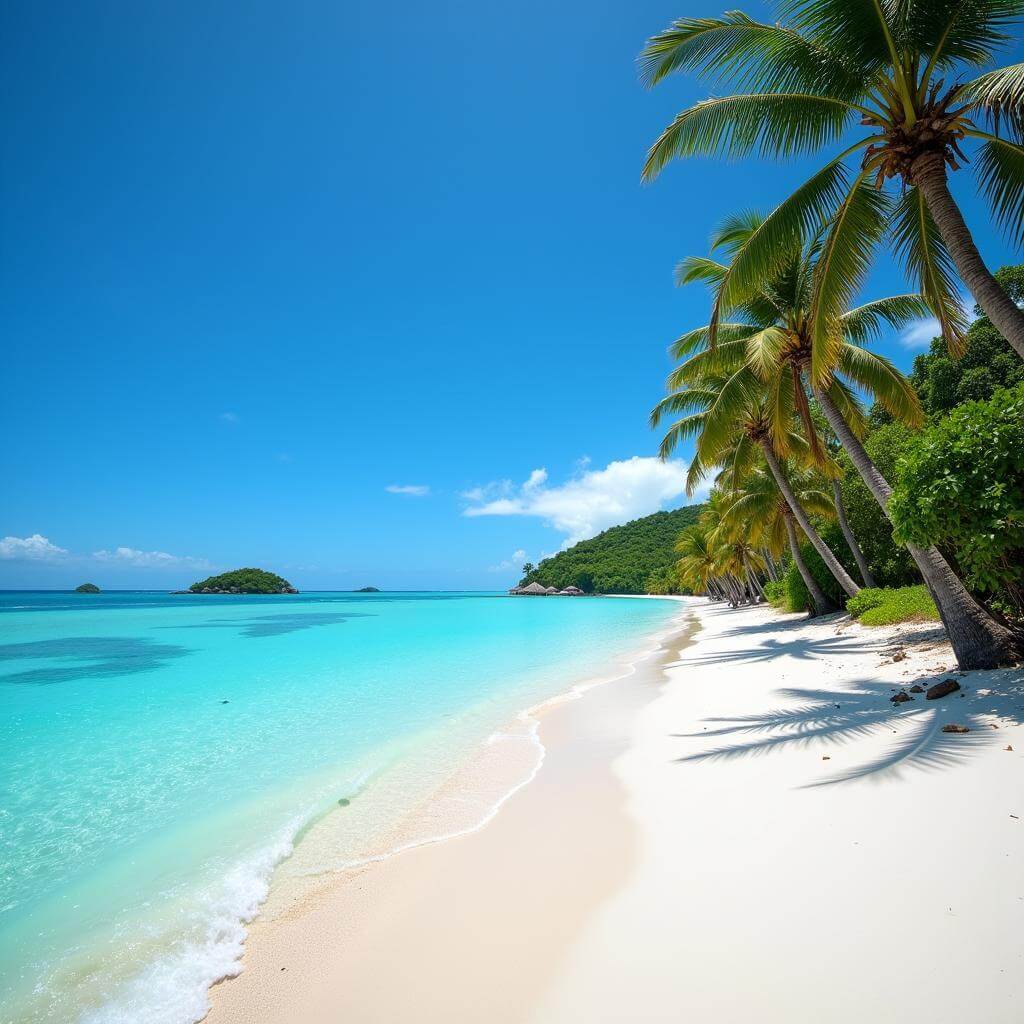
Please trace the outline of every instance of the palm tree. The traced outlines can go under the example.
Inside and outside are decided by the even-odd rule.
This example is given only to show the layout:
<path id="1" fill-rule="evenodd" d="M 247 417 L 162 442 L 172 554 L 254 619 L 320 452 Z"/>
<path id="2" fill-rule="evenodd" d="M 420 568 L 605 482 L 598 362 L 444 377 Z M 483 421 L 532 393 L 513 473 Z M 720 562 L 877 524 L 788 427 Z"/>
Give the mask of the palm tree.
<path id="1" fill-rule="evenodd" d="M 682 582 L 697 592 L 704 590 L 712 591 L 716 589 L 713 582 L 719 574 L 712 546 L 709 541 L 707 528 L 699 521 L 683 530 L 676 541 L 675 550 L 680 556 L 676 566 Z"/>
<path id="2" fill-rule="evenodd" d="M 746 472 L 739 478 L 728 468 L 719 475 L 717 484 L 734 494 L 725 518 L 738 529 L 746 529 L 752 542 L 762 546 L 769 557 L 779 557 L 787 543 L 794 563 L 811 597 L 813 608 L 812 614 L 824 614 L 836 610 L 836 606 L 826 595 L 804 561 L 793 522 L 793 513 L 770 473 L 762 466 Z M 836 511 L 822 485 L 823 477 L 809 468 L 790 463 L 785 467 L 788 479 L 800 503 L 810 514 L 830 519 Z"/>
<path id="3" fill-rule="evenodd" d="M 707 349 L 691 357 L 669 377 L 669 395 L 656 405 L 650 416 L 651 426 L 656 428 L 666 414 L 687 414 L 670 425 L 661 442 L 660 456 L 667 459 L 682 440 L 693 437 L 697 445 L 687 477 L 687 490 L 690 495 L 707 473 L 727 456 L 737 473 L 761 454 L 802 529 L 844 591 L 851 597 L 860 589 L 816 530 L 789 484 L 779 459 L 793 450 L 805 447 L 805 442 L 793 428 L 791 404 L 788 419 L 777 415 L 779 403 L 750 368 L 744 364 L 719 373 L 706 356 L 724 357 L 725 344 L 714 353 Z M 757 330 L 745 324 L 748 333 Z"/>
<path id="4" fill-rule="evenodd" d="M 643 173 L 649 181 L 673 158 L 700 155 L 792 156 L 815 151 L 830 143 L 849 143 L 775 210 L 734 268 L 727 289 L 734 300 L 772 272 L 796 239 L 825 219 L 832 222 L 824 244 L 834 269 L 819 281 L 817 329 L 827 335 L 881 239 L 886 235 L 919 284 L 954 354 L 962 349 L 965 318 L 958 302 L 954 266 L 981 308 L 1023 359 L 1024 314 L 1001 288 L 983 262 L 948 185 L 947 172 L 968 161 L 961 147 L 976 148 L 977 179 L 998 223 L 1018 242 L 1024 231 L 1024 64 L 1008 66 L 970 78 L 1013 38 L 1006 30 L 1024 15 L 1021 0 L 781 0 L 779 24 L 761 23 L 736 10 L 717 18 L 683 18 L 650 40 L 640 59 L 642 76 L 652 86 L 676 71 L 690 71 L 737 86 L 736 94 L 706 99 L 680 113 L 651 147 Z M 883 187 L 893 179 L 902 189 L 892 198 Z M 863 135 L 852 141 L 847 133 L 859 123 Z"/>
<path id="5" fill-rule="evenodd" d="M 920 299 L 914 296 L 896 296 L 837 313 L 828 330 L 822 333 L 816 301 L 823 277 L 835 277 L 835 258 L 819 234 L 803 248 L 792 249 L 774 277 L 766 278 L 759 290 L 740 303 L 725 296 L 730 273 L 757 237 L 760 225 L 754 215 L 729 220 L 716 242 L 733 256 L 728 266 L 709 260 L 683 261 L 681 279 L 710 281 L 715 292 L 715 308 L 725 316 L 740 310 L 750 323 L 721 325 L 728 340 L 713 347 L 710 325 L 675 343 L 697 351 L 703 362 L 687 375 L 697 380 L 712 367 L 719 376 L 737 367 L 753 367 L 770 395 L 780 396 L 773 420 L 785 419 L 796 406 L 813 445 L 817 435 L 804 386 L 808 380 L 830 427 L 887 516 L 891 488 L 858 440 L 866 425 L 848 381 L 869 393 L 896 419 L 913 426 L 920 423 L 922 414 L 915 392 L 892 364 L 862 347 L 886 325 L 897 327 L 920 311 Z M 938 549 L 906 544 L 938 608 L 961 668 L 989 668 L 1014 662 L 1021 654 L 1021 644 L 1011 630 L 999 623 L 972 597 Z"/>

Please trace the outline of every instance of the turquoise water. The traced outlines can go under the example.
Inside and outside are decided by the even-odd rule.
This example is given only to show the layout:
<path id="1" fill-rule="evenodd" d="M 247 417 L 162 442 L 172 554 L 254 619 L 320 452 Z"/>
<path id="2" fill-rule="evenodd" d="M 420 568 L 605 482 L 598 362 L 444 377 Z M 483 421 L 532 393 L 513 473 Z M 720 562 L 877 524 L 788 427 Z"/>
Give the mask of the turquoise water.
<path id="1" fill-rule="evenodd" d="M 270 873 L 311 825 L 325 820 L 333 826 L 329 868 L 379 852 L 380 837 L 458 761 L 525 707 L 606 670 L 609 660 L 641 648 L 680 612 L 671 602 L 618 599 L 534 599 L 472 594 L 308 594 L 292 597 L 173 596 L 153 593 L 62 594 L 6 592 L 0 603 L 0 1021 L 183 1024 L 203 1016 L 208 983 L 233 969 L 248 920 L 265 897 Z"/>

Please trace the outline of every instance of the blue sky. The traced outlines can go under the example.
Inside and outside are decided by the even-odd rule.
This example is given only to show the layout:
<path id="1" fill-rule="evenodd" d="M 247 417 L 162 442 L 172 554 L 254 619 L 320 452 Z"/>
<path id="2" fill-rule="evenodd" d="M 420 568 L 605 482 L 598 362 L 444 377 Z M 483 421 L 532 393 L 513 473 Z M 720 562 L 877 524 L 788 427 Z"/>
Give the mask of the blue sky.
<path id="1" fill-rule="evenodd" d="M 680 503 L 678 468 L 657 466 L 646 419 L 669 367 L 665 346 L 706 314 L 704 293 L 673 288 L 672 267 L 684 254 L 701 253 L 715 221 L 738 208 L 767 206 L 781 199 L 812 164 L 677 162 L 651 187 L 638 182 L 645 149 L 676 111 L 706 93 L 698 81 L 681 77 L 647 93 L 637 82 L 634 60 L 645 38 L 682 14 L 719 14 L 723 3 L 591 2 L 277 3 L 8 4 L 0 85 L 6 106 L 0 149 L 0 334 L 3 338 L 0 587 L 73 585 L 86 578 L 111 587 L 178 587 L 214 569 L 256 564 L 282 572 L 300 587 L 493 588 L 509 584 L 519 565 L 611 523 Z M 1005 242 L 991 231 L 969 175 L 955 186 L 984 256 L 995 266 L 1014 259 Z M 904 290 L 899 273 L 881 263 L 867 291 Z M 879 348 L 907 367 L 916 350 L 892 337 Z"/>

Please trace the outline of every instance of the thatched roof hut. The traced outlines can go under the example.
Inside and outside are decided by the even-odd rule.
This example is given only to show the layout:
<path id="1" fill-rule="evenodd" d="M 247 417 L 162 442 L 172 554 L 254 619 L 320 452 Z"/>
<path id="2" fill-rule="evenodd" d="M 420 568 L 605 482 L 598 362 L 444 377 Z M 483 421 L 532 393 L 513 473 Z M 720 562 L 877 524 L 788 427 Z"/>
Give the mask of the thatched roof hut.
<path id="1" fill-rule="evenodd" d="M 559 593 L 557 587 L 550 586 L 544 590 L 544 593 L 548 595 L 556 595 Z"/>
<path id="2" fill-rule="evenodd" d="M 543 586 L 536 582 L 533 582 L 522 588 L 517 588 L 517 593 L 521 595 L 538 596 L 546 595 L 555 591 L 544 588 Z"/>
<path id="3" fill-rule="evenodd" d="M 584 592 L 576 586 L 570 585 L 559 592 L 560 595 L 565 596 L 583 596 Z"/>

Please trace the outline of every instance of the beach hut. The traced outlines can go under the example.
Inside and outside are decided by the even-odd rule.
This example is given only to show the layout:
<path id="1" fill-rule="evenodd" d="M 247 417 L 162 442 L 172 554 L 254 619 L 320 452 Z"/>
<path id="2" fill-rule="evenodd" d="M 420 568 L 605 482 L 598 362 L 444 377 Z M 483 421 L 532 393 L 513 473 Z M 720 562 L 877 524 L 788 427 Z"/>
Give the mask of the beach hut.
<path id="1" fill-rule="evenodd" d="M 557 588 L 552 586 L 547 588 L 542 592 L 548 595 L 557 595 L 559 592 Z"/>
<path id="2" fill-rule="evenodd" d="M 578 587 L 570 585 L 558 593 L 563 596 L 583 596 L 584 592 Z"/>
<path id="3" fill-rule="evenodd" d="M 542 596 L 554 591 L 550 591 L 535 581 L 524 587 L 518 589 L 518 594 L 532 596 Z"/>

